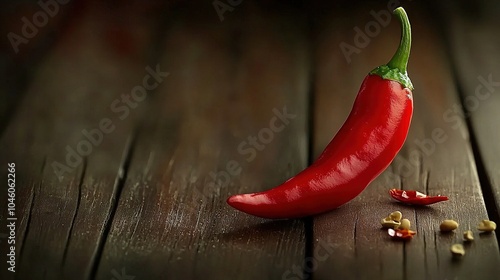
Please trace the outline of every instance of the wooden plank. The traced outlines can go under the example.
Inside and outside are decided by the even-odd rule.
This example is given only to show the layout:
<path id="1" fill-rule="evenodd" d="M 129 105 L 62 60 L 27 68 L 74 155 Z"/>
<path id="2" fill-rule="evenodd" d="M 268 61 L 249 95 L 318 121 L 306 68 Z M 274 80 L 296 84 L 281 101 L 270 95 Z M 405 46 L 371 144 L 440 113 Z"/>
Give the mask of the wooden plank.
<path id="1" fill-rule="evenodd" d="M 179 12 L 179 20 L 168 29 L 161 66 L 171 74 L 152 100 L 154 106 L 140 130 L 123 192 L 105 248 L 96 279 L 108 279 L 109 271 L 114 268 L 121 268 L 138 279 L 280 279 L 282 275 L 297 266 L 300 271 L 305 252 L 304 224 L 301 220 L 269 221 L 238 212 L 224 202 L 230 194 L 263 190 L 281 182 L 307 165 L 307 100 L 309 64 L 305 37 L 304 18 L 299 10 L 283 4 L 261 7 L 247 1 L 221 23 L 212 9 L 206 13 L 192 14 L 197 10 L 189 7 Z M 256 136 L 259 140 L 259 148 L 250 148 L 248 136 Z M 295 116 L 282 122 L 276 116 L 282 114 L 284 109 Z M 270 123 L 278 120 L 279 132 L 270 132 Z"/>
<path id="2" fill-rule="evenodd" d="M 498 127 L 498 109 L 500 105 L 499 85 L 500 77 L 500 40 L 497 28 L 500 23 L 498 16 L 500 9 L 499 3 L 490 1 L 483 1 L 481 5 L 472 5 L 466 2 L 450 2 L 446 7 L 450 12 L 441 14 L 442 21 L 448 23 L 443 25 L 451 46 L 453 46 L 451 54 L 455 66 L 457 77 L 457 82 L 462 91 L 463 106 L 468 123 L 471 128 L 473 143 L 475 147 L 476 156 L 481 163 L 478 167 L 478 171 L 481 176 L 484 194 L 491 219 L 500 224 L 500 167 L 498 159 L 500 155 L 500 131 Z"/>
<path id="3" fill-rule="evenodd" d="M 416 89 L 414 93 L 415 110 L 409 136 L 402 150 L 388 170 L 378 178 L 358 197 L 347 205 L 314 219 L 312 259 L 306 267 L 318 279 L 488 279 L 499 272 L 500 259 L 495 234 L 478 236 L 474 226 L 487 216 L 466 127 L 462 126 L 455 129 L 453 124 L 442 115 L 459 102 L 444 48 L 427 10 L 413 3 L 404 5 L 412 22 L 414 42 L 409 67 L 409 72 Z M 347 62 L 339 47 L 342 41 L 353 45 L 356 26 L 362 29 L 371 21 L 376 22 L 369 10 L 377 12 L 386 9 L 385 4 L 380 6 L 366 5 L 343 9 L 338 7 L 318 20 L 318 34 L 316 56 L 317 69 L 314 126 L 315 137 L 314 152 L 318 155 L 347 117 L 352 103 L 364 76 L 374 67 L 387 62 L 394 52 L 399 40 L 400 29 L 396 19 L 372 37 L 366 46 L 360 48 L 360 53 L 352 55 L 352 63 Z M 413 189 L 432 194 L 446 194 L 451 200 L 431 207 L 417 208 L 405 206 L 392 201 L 387 193 L 389 188 Z M 394 210 L 401 210 L 404 216 L 410 219 L 418 233 L 412 241 L 405 243 L 392 241 L 384 230 L 380 229 L 380 220 Z M 454 260 L 449 250 L 451 244 L 461 242 L 463 231 L 469 228 L 476 232 L 476 241 L 466 247 L 466 256 L 459 260 Z M 456 233 L 442 234 L 437 230 L 442 219 L 455 219 L 461 224 Z M 460 123 L 464 123 L 463 118 L 458 117 Z"/>
<path id="4" fill-rule="evenodd" d="M 17 188 L 16 274 L 8 272 L 3 265 L 1 272 L 1 279 L 57 279 L 89 279 L 95 271 L 117 199 L 120 181 L 126 168 L 127 155 L 131 146 L 130 139 L 138 117 L 147 109 L 143 106 L 131 111 L 130 116 L 121 120 L 115 109 L 110 107 L 115 100 L 120 100 L 122 94 L 129 93 L 134 86 L 142 84 L 155 41 L 154 27 L 158 22 L 161 6 L 154 2 L 137 2 L 121 8 L 105 2 L 95 2 L 86 6 L 82 13 L 74 17 L 67 33 L 61 38 L 36 70 L 35 78 L 29 86 L 23 101 L 0 141 L 2 166 L 6 166 L 6 162 L 16 162 Z M 82 130 L 93 131 L 101 126 L 105 127 L 108 133 L 103 133 L 102 140 L 90 145 L 92 151 L 79 153 L 87 154 L 80 161 L 73 159 L 73 167 L 60 178 L 53 169 L 54 161 L 67 165 L 68 148 L 83 151 L 86 139 Z M 7 193 L 2 191 L 0 208 L 2 215 L 2 225 L 5 221 Z M 115 128 L 112 132 L 101 122 L 107 117 Z M 2 263 L 6 263 L 6 255 L 2 253 Z M 5 179 L 6 168 L 2 168 L 1 173 Z M 7 248 L 2 244 L 1 252 L 6 252 Z M 108 280 L 114 275 L 110 270 Z"/>

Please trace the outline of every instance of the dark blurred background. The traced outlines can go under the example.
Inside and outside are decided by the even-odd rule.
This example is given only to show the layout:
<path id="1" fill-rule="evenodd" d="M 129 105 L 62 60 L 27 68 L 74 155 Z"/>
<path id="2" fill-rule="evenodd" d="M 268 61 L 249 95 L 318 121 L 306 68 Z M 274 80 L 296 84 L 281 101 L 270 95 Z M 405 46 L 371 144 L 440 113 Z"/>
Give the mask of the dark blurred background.
<path id="1" fill-rule="evenodd" d="M 483 22 L 491 25 L 499 22 L 491 19 L 500 13 L 500 5 L 498 1 L 435 1 L 417 0 L 383 1 L 248 1 L 241 0 L 223 1 L 193 1 L 171 0 L 160 1 L 150 0 L 143 1 L 43 0 L 28 0 L 10 1 L 2 0 L 0 12 L 0 31 L 3 35 L 0 46 L 0 132 L 5 127 L 6 123 L 24 94 L 40 62 L 57 42 L 67 36 L 93 10 L 109 15 L 108 22 L 97 27 L 88 24 L 85 28 L 88 34 L 108 48 L 110 54 L 123 53 L 123 59 L 137 54 L 137 44 L 148 44 L 150 49 L 147 53 L 153 61 L 161 55 L 161 45 L 165 31 L 175 22 L 189 19 L 209 25 L 217 24 L 223 26 L 234 25 L 235 29 L 241 28 L 241 20 L 248 20 L 248 13 L 252 13 L 247 6 L 258 6 L 264 9 L 285 13 L 295 13 L 308 19 L 301 21 L 310 34 L 311 44 L 315 43 L 314 38 L 318 31 L 319 21 L 325 21 L 325 15 L 334 10 L 342 10 L 347 18 L 355 13 L 363 13 L 368 15 L 368 8 L 378 11 L 390 4 L 425 7 L 417 11 L 409 11 L 409 13 L 424 13 L 423 17 L 427 18 L 435 22 L 449 48 L 453 48 L 456 42 L 449 38 L 449 31 L 468 32 L 467 28 L 462 29 L 459 25 L 476 24 Z M 139 30 L 138 22 L 149 21 L 148 26 L 149 30 Z M 239 30 L 234 30 L 236 42 Z M 150 38 L 143 37 L 151 31 Z M 499 45 L 491 45 L 492 48 L 499 48 Z M 494 26 L 483 26 L 488 29 Z M 487 59 L 482 56 L 477 59 Z M 339 18 L 332 21 L 343 20 Z"/>

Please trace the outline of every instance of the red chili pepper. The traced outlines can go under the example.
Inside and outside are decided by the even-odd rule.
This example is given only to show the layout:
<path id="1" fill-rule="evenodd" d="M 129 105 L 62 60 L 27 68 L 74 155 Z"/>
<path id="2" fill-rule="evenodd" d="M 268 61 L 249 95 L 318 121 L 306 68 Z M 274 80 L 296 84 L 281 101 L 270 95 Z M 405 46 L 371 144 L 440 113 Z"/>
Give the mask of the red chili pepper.
<path id="1" fill-rule="evenodd" d="M 388 64 L 376 68 L 364 79 L 350 114 L 341 128 L 316 161 L 309 167 L 280 185 L 268 191 L 246 194 L 235 195 L 228 198 L 227 203 L 237 209 L 252 215 L 267 218 L 295 218 L 313 215 L 332 210 L 350 201 L 358 195 L 382 172 L 387 168 L 401 148 L 407 136 L 413 110 L 412 85 L 406 70 L 411 44 L 411 30 L 406 12 L 400 7 L 393 11 L 402 24 L 402 38 L 397 51 Z"/>
<path id="2" fill-rule="evenodd" d="M 403 202 L 407 204 L 416 205 L 428 205 L 439 202 L 448 200 L 448 197 L 439 195 L 437 196 L 429 196 L 414 190 L 404 190 L 392 189 L 388 191 L 392 197 L 397 200 Z"/>
<path id="3" fill-rule="evenodd" d="M 412 239 L 416 232 L 411 230 L 405 229 L 388 229 L 388 233 L 391 237 L 399 239 L 407 240 Z"/>

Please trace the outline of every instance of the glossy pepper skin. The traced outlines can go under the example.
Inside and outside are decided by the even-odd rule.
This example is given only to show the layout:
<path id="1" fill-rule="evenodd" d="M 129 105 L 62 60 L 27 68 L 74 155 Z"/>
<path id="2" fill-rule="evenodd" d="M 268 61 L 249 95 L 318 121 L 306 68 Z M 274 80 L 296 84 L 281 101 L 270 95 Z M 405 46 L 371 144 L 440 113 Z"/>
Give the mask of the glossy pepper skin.
<path id="1" fill-rule="evenodd" d="M 364 79 L 349 116 L 338 132 L 315 162 L 307 168 L 282 184 L 268 191 L 246 194 L 235 195 L 228 198 L 228 204 L 239 210 L 252 215 L 265 218 L 296 218 L 318 214 L 332 210 L 350 201 L 358 195 L 382 172 L 388 167 L 405 142 L 410 124 L 413 110 L 412 85 L 406 74 L 406 66 L 408 59 L 411 40 L 409 23 L 405 12 L 401 7 L 393 11 L 403 24 L 403 36 L 397 52 L 388 64 L 375 69 Z"/>

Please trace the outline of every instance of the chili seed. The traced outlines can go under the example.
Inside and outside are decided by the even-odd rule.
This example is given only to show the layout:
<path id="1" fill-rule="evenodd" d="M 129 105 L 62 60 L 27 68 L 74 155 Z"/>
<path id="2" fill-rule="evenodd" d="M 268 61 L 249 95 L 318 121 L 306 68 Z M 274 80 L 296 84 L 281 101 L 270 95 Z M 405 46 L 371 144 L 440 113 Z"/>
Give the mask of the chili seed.
<path id="1" fill-rule="evenodd" d="M 484 220 L 480 222 L 477 229 L 481 231 L 488 232 L 494 231 L 496 228 L 496 223 L 492 221 L 486 220 Z"/>
<path id="2" fill-rule="evenodd" d="M 399 229 L 404 229 L 408 230 L 410 229 L 410 225 L 411 225 L 409 220 L 407 219 L 403 219 L 402 218 L 401 223 L 398 228 Z"/>
<path id="3" fill-rule="evenodd" d="M 457 229 L 459 224 L 455 221 L 453 220 L 444 220 L 440 225 L 440 230 L 444 232 L 448 232 Z"/>
<path id="4" fill-rule="evenodd" d="M 400 224 L 400 222 L 395 221 L 390 218 L 391 217 L 387 217 L 381 220 L 381 225 L 385 228 L 397 228 Z"/>
<path id="5" fill-rule="evenodd" d="M 474 240 L 473 232 L 470 230 L 468 230 L 464 232 L 463 235 L 465 241 L 470 241 Z"/>
<path id="6" fill-rule="evenodd" d="M 465 251 L 463 245 L 461 244 L 453 244 L 450 249 L 453 255 L 461 256 L 465 255 Z"/>
<path id="7" fill-rule="evenodd" d="M 389 216 L 392 220 L 399 222 L 400 222 L 402 217 L 402 213 L 399 211 L 394 211 L 396 212 L 392 212 Z"/>

